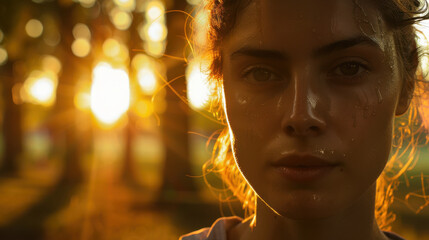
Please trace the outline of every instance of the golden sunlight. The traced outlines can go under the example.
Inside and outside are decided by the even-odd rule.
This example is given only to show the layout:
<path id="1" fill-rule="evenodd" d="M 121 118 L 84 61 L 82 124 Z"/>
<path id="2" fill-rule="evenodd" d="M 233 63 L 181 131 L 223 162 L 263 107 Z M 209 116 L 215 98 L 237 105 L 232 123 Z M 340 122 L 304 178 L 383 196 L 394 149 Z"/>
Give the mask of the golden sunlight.
<path id="1" fill-rule="evenodd" d="M 120 8 L 125 11 L 130 11 L 128 12 L 134 11 L 134 10 L 136 6 L 136 1 L 134 0 L 113 0 L 114 3 Z"/>
<path id="2" fill-rule="evenodd" d="M 81 5 L 82 6 L 86 8 L 90 8 L 93 7 L 94 3 L 95 5 L 96 0 L 78 0 Z"/>
<path id="3" fill-rule="evenodd" d="M 148 22 L 157 21 L 163 21 L 164 19 L 165 9 L 164 4 L 160 1 L 151 1 L 147 3 L 146 18 L 146 19 Z"/>
<path id="4" fill-rule="evenodd" d="M 44 106 L 50 106 L 54 104 L 55 100 L 57 81 L 56 77 L 52 74 L 44 72 L 38 71 L 33 71 L 24 83 L 21 94 L 24 101 Z"/>
<path id="5" fill-rule="evenodd" d="M 49 71 L 56 75 L 57 75 L 60 73 L 62 66 L 61 61 L 60 63 L 59 59 L 54 56 L 50 55 L 47 55 L 43 57 L 42 62 L 42 66 L 43 70 L 49 72 Z"/>
<path id="6" fill-rule="evenodd" d="M 193 60 L 188 66 L 186 71 L 187 85 L 187 95 L 190 103 L 192 107 L 197 109 L 201 109 L 207 106 L 210 94 L 210 90 L 208 82 L 208 75 L 201 70 L 207 69 L 207 64 L 201 61 Z"/>
<path id="7" fill-rule="evenodd" d="M 123 44 L 117 40 L 113 38 L 109 38 L 104 41 L 104 42 L 102 46 L 102 49 L 105 56 L 110 58 L 110 60 L 115 62 L 122 63 L 126 62 L 129 58 L 129 54 L 127 46 Z"/>
<path id="8" fill-rule="evenodd" d="M 156 21 L 147 26 L 147 27 L 146 33 L 147 32 L 148 39 L 151 41 L 157 42 L 165 40 L 165 39 L 167 35 L 167 30 L 166 25 L 160 22 Z"/>
<path id="9" fill-rule="evenodd" d="M 153 94 L 156 89 L 157 85 L 157 79 L 153 71 L 153 70 L 148 67 L 144 67 L 140 69 L 139 68 L 137 75 L 138 82 L 143 92 L 148 95 Z"/>
<path id="10" fill-rule="evenodd" d="M 154 57 L 158 58 L 162 56 L 164 56 L 163 55 L 165 51 L 166 45 L 165 41 L 160 42 L 146 41 L 144 44 L 144 49 L 147 53 L 148 54 Z"/>
<path id="11" fill-rule="evenodd" d="M 81 38 L 77 38 L 79 39 L 75 39 L 71 46 L 71 47 L 73 54 L 79 57 L 84 57 L 88 55 L 91 49 L 91 47 L 90 43 L 87 39 Z"/>
<path id="12" fill-rule="evenodd" d="M 43 25 L 39 20 L 35 19 L 30 19 L 26 24 L 25 28 L 27 35 L 33 38 L 36 38 L 41 36 L 43 32 Z"/>
<path id="13" fill-rule="evenodd" d="M 110 14 L 112 23 L 114 24 L 117 29 L 121 30 L 125 30 L 129 28 L 132 22 L 132 15 L 129 13 L 125 11 L 116 8 L 112 10 Z"/>
<path id="14" fill-rule="evenodd" d="M 427 20 L 414 25 L 417 30 L 417 42 L 418 46 L 424 49 L 428 49 L 429 47 L 429 39 L 428 41 L 429 33 L 429 21 Z M 420 66 L 423 76 L 427 76 L 429 70 L 428 66 L 429 62 L 429 58 L 427 55 L 423 54 L 420 57 L 421 61 Z"/>
<path id="15" fill-rule="evenodd" d="M 93 70 L 93 80 L 91 90 L 91 97 L 90 102 L 91 110 L 99 121 L 107 125 L 111 125 L 121 118 L 128 109 L 130 104 L 130 86 L 128 74 L 126 70 L 121 68 L 114 68 L 109 64 L 105 62 L 100 62 Z"/>

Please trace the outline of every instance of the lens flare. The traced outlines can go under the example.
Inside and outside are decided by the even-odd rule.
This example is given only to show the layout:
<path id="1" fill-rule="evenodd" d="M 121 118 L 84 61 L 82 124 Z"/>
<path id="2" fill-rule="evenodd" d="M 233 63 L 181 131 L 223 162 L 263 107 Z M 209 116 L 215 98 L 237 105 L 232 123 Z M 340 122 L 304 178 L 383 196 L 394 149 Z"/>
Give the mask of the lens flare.
<path id="1" fill-rule="evenodd" d="M 109 64 L 105 62 L 100 62 L 93 70 L 93 80 L 91 90 L 91 95 L 90 106 L 93 113 L 99 121 L 107 125 L 111 125 L 121 118 L 128 109 L 130 104 L 130 87 L 128 74 L 124 69 L 118 68 L 114 68 Z"/>

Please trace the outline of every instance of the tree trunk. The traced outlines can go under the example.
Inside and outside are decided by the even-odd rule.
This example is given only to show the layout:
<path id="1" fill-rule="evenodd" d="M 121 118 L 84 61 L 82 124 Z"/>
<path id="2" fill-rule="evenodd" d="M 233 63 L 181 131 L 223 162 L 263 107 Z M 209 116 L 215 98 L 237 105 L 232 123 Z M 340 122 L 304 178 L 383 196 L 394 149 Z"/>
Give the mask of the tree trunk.
<path id="1" fill-rule="evenodd" d="M 191 166 L 189 150 L 188 131 L 188 120 L 189 108 L 176 94 L 168 88 L 166 96 L 167 108 L 165 112 L 161 117 L 161 122 L 163 141 L 166 148 L 166 155 L 163 173 L 160 201 L 181 201 L 186 200 L 190 193 L 194 193 L 195 189 L 193 180 L 189 176 L 191 173 Z M 168 32 L 166 54 L 176 56 L 181 56 L 186 45 L 186 42 L 183 37 L 184 35 L 183 28 L 185 24 L 186 15 L 179 13 L 171 13 L 166 15 Z M 167 67 L 167 81 L 183 75 L 183 77 L 172 83 L 171 87 L 181 94 L 186 93 L 185 68 L 185 62 L 165 57 L 164 61 Z M 175 10 L 185 10 L 187 5 L 185 0 L 176 0 L 172 8 Z"/>
<path id="2" fill-rule="evenodd" d="M 2 68 L 1 78 L 3 85 L 4 110 L 3 117 L 3 125 L 4 147 L 3 161 L 1 167 L 1 174 L 15 175 L 18 170 L 18 164 L 19 156 L 22 150 L 22 136 L 21 113 L 21 109 L 20 105 L 15 104 L 13 100 L 12 89 L 16 81 L 13 75 L 13 65 L 9 60 Z"/>

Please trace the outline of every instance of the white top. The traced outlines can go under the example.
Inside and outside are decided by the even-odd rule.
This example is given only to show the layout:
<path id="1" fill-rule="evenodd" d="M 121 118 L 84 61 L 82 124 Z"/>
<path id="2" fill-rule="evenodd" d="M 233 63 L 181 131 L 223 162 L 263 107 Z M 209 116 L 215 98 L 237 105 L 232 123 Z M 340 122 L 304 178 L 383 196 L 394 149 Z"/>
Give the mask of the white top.
<path id="1" fill-rule="evenodd" d="M 242 219 L 236 216 L 230 217 L 225 217 L 217 219 L 209 229 L 209 227 L 198 230 L 185 235 L 181 236 L 179 240 L 227 240 L 227 231 L 242 222 Z M 401 237 L 393 233 L 389 232 L 384 232 L 387 237 L 392 240 L 406 240 Z"/>

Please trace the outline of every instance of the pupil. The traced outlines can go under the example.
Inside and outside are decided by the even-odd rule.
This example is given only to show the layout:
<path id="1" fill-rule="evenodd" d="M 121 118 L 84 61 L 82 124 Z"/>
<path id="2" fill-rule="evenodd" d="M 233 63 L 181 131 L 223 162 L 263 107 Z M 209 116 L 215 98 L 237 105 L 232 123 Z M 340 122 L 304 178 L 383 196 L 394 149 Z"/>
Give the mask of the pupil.
<path id="1" fill-rule="evenodd" d="M 340 70 L 342 74 L 349 76 L 357 74 L 359 69 L 359 65 L 355 63 L 345 63 L 340 66 Z"/>
<path id="2" fill-rule="evenodd" d="M 267 71 L 262 69 L 255 69 L 253 73 L 254 79 L 257 81 L 268 81 L 270 78 L 270 72 Z"/>

